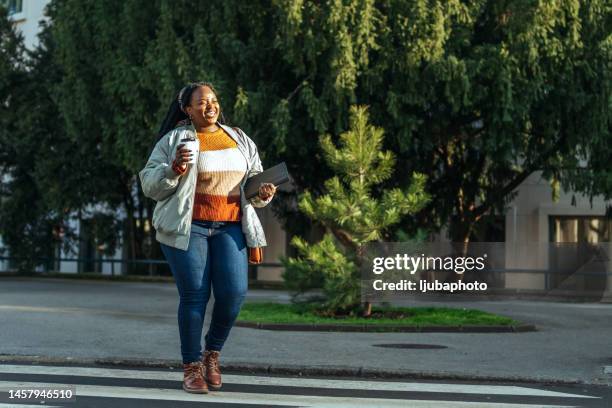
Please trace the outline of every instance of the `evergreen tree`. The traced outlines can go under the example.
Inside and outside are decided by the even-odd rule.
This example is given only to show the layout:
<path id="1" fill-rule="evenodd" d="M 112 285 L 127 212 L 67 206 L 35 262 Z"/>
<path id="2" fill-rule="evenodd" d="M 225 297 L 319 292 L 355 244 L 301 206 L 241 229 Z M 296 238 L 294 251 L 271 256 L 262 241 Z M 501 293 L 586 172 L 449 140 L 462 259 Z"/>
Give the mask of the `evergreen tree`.
<path id="1" fill-rule="evenodd" d="M 354 311 L 360 304 L 360 268 L 364 258 L 364 244 L 382 239 L 384 233 L 398 223 L 403 216 L 416 213 L 430 200 L 424 189 L 426 178 L 419 174 L 413 174 L 409 188 L 403 191 L 398 188 L 386 190 L 378 198 L 372 193 L 373 188 L 392 177 L 396 158 L 391 151 L 382 151 L 384 129 L 370 125 L 366 107 L 351 107 L 350 129 L 340 135 L 340 148 L 335 147 L 330 135 L 321 136 L 320 143 L 326 162 L 337 175 L 324 183 L 325 193 L 315 197 L 310 191 L 306 191 L 300 199 L 299 208 L 305 215 L 325 228 L 326 234 L 320 242 L 312 244 L 297 236 L 291 241 L 299 253 L 297 258 L 285 259 L 286 270 L 283 275 L 286 286 L 300 293 L 321 284 L 326 297 L 325 308 L 330 313 L 342 311 Z M 364 312 L 367 316 L 372 311 L 366 303 Z"/>
<path id="2" fill-rule="evenodd" d="M 570 182 L 572 175 L 562 170 L 575 168 L 579 160 L 600 156 L 601 147 L 611 145 L 609 100 L 612 81 L 610 35 L 612 22 L 608 2 L 569 0 L 550 2 L 500 1 L 422 0 L 376 2 L 363 0 L 319 3 L 297 1 L 285 2 L 277 7 L 284 17 L 278 42 L 285 60 L 306 78 L 309 85 L 302 90 L 311 125 L 301 123 L 300 103 L 289 103 L 290 134 L 308 133 L 319 122 L 331 130 L 343 125 L 348 102 L 352 100 L 369 105 L 374 123 L 384 127 L 388 136 L 386 144 L 405 165 L 398 167 L 393 181 L 408 180 L 412 171 L 428 174 L 427 190 L 434 198 L 420 213 L 403 221 L 404 227 L 428 227 L 435 231 L 449 223 L 452 240 L 461 242 L 468 241 L 475 226 L 488 214 L 501 213 L 519 185 L 534 172 L 541 170 L 554 187 L 559 185 L 558 180 Z M 598 193 L 609 182 L 592 172 L 580 171 L 586 180 L 574 186 Z M 316 189 L 320 182 L 319 173 L 306 172 L 299 185 Z M 302 139 L 295 139 L 290 145 L 296 148 Z"/>
<path id="3" fill-rule="evenodd" d="M 20 129 L 25 119 L 23 115 L 29 109 L 33 112 L 36 108 L 36 95 L 30 94 L 32 76 L 29 70 L 22 37 L 17 33 L 7 15 L 7 10 L 0 6 L 0 167 L 1 171 L 0 208 L 0 235 L 11 256 L 16 258 L 16 267 L 21 271 L 30 271 L 38 263 L 36 258 L 49 256 L 52 252 L 51 237 L 51 225 L 46 204 L 41 198 L 41 192 L 36 186 L 36 181 L 32 167 L 38 146 L 31 139 L 23 138 Z"/>
<path id="4" fill-rule="evenodd" d="M 17 268 L 22 272 L 30 272 L 38 265 L 42 265 L 55 258 L 58 246 L 66 255 L 71 248 L 78 247 L 78 235 L 70 226 L 70 218 L 88 221 L 92 227 L 91 236 L 105 254 L 114 254 L 117 244 L 119 222 L 115 214 L 110 218 L 107 212 L 87 210 L 103 203 L 114 205 L 121 202 L 121 190 L 116 183 L 117 172 L 111 168 L 107 160 L 95 160 L 100 149 L 95 139 L 88 137 L 88 133 L 81 133 L 74 138 L 66 132 L 63 120 L 56 120 L 60 115 L 55 92 L 63 77 L 63 72 L 55 61 L 56 45 L 48 25 L 43 24 L 39 38 L 39 45 L 32 51 L 25 50 L 21 44 L 13 48 L 15 56 L 11 66 L 15 76 L 6 82 L 11 85 L 7 92 L 9 102 L 0 117 L 6 124 L 0 134 L 4 142 L 0 162 L 4 168 L 3 193 L 4 197 L 0 204 L 0 232 L 11 256 L 17 259 Z M 11 27 L 11 22 L 5 19 L 6 27 Z M 75 256 L 79 254 L 73 252 L 68 255 Z M 49 263 L 48 268 L 54 267 Z"/>
<path id="5" fill-rule="evenodd" d="M 14 108 L 13 96 L 17 94 L 20 88 L 25 82 L 24 48 L 22 36 L 16 33 L 11 22 L 8 18 L 7 11 L 4 7 L 0 7 L 0 165 L 2 165 L 3 175 L 7 172 L 13 151 L 11 149 L 11 133 L 13 133 L 15 124 L 15 117 L 11 115 Z"/>

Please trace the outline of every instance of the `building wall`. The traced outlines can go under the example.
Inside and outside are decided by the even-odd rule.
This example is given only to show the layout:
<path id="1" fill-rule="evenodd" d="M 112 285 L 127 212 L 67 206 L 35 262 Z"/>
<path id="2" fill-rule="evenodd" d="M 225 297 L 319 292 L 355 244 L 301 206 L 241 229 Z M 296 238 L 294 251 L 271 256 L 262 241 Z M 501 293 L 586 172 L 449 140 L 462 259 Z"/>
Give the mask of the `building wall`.
<path id="1" fill-rule="evenodd" d="M 50 0 L 23 0 L 22 5 L 22 12 L 14 14 L 10 17 L 13 21 L 18 31 L 22 33 L 24 37 L 24 43 L 27 48 L 31 49 L 35 48 L 38 43 L 38 38 L 37 36 L 40 29 L 39 24 L 41 20 L 46 19 L 44 15 L 44 9 L 49 1 Z"/>
<path id="2" fill-rule="evenodd" d="M 554 202 L 552 198 L 552 189 L 547 181 L 541 177 L 541 172 L 536 172 L 523 182 L 517 190 L 518 194 L 508 207 L 506 215 L 506 269 L 532 269 L 543 270 L 549 268 L 550 227 L 550 217 L 562 215 L 569 216 L 605 216 L 606 210 L 606 202 L 602 196 L 594 197 L 592 204 L 587 196 L 569 191 L 561 191 L 558 202 Z M 545 274 L 506 273 L 505 287 L 523 289 L 545 289 Z"/>
<path id="3" fill-rule="evenodd" d="M 265 231 L 268 246 L 264 248 L 264 263 L 279 263 L 279 257 L 286 255 L 286 247 L 287 235 L 281 224 L 274 215 L 270 205 L 257 211 Z M 257 267 L 257 281 L 282 281 L 281 274 L 284 268 L 268 266 L 270 267 Z"/>

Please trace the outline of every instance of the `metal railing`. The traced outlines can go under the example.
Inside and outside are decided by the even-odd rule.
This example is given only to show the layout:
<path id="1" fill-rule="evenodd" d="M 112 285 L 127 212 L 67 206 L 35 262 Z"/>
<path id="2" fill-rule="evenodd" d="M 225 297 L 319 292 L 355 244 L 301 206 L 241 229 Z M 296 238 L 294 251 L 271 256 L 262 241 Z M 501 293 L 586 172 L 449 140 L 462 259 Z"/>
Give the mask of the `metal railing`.
<path id="1" fill-rule="evenodd" d="M 34 258 L 18 257 L 10 257 L 0 256 L 0 261 L 8 261 L 9 263 L 23 260 L 36 261 L 37 265 L 44 266 L 53 265 L 62 262 L 73 262 L 77 264 L 77 272 L 96 272 L 103 273 L 97 269 L 102 269 L 104 264 L 110 264 L 110 276 L 116 276 L 116 264 L 122 265 L 133 266 L 146 265 L 147 275 L 152 276 L 171 276 L 167 260 L 151 259 L 119 259 L 97 258 L 61 258 L 38 257 Z M 283 265 L 277 262 L 266 262 L 256 265 L 249 265 L 250 272 L 249 273 L 251 279 L 257 279 L 257 271 L 259 267 L 282 267 Z M 79 270 L 81 264 L 88 265 L 93 265 L 100 264 L 99 268 L 94 267 L 92 271 L 83 271 Z M 160 264 L 164 266 L 167 272 L 163 274 L 158 273 Z M 130 273 L 129 268 L 125 275 L 144 275 L 141 273 Z M 131 268 L 137 270 L 143 268 Z M 157 273 L 152 272 L 154 268 Z M 55 272 L 62 272 L 60 270 Z"/>

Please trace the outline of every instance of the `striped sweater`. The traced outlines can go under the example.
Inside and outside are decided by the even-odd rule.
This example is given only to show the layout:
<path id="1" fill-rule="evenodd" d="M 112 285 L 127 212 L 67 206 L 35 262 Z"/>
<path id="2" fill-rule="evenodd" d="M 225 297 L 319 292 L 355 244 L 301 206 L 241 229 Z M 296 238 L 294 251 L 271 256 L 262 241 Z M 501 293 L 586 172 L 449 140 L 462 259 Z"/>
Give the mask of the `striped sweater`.
<path id="1" fill-rule="evenodd" d="M 240 207 L 240 183 L 247 170 L 246 160 L 237 147 L 236 142 L 221 128 L 211 133 L 197 133 L 200 144 L 200 150 L 197 165 L 198 174 L 192 219 L 196 220 L 219 221 L 239 221 L 241 217 Z"/>

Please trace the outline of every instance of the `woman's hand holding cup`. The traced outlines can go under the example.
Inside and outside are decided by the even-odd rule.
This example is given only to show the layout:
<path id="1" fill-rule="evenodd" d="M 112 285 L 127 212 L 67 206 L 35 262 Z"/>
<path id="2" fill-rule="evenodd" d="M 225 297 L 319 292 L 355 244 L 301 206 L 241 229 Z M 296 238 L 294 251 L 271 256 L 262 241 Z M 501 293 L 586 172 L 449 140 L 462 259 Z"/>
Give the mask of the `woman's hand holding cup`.
<path id="1" fill-rule="evenodd" d="M 179 144 L 177 147 L 174 163 L 180 170 L 184 171 L 187 167 L 187 163 L 193 162 L 192 157 L 196 154 L 189 149 L 185 147 L 184 148 L 185 144 Z"/>

